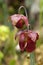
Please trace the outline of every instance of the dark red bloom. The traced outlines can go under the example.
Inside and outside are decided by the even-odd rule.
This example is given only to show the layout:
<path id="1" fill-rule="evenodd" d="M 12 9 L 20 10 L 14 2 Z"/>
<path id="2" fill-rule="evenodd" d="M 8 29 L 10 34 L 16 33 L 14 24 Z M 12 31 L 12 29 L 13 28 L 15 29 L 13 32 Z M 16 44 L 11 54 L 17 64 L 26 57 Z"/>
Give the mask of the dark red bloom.
<path id="1" fill-rule="evenodd" d="M 22 28 L 25 23 L 26 26 L 30 25 L 28 24 L 28 20 L 27 17 L 21 14 L 15 14 L 11 16 L 10 16 L 12 23 L 12 25 L 17 27 L 18 28 Z"/>
<path id="2" fill-rule="evenodd" d="M 28 52 L 31 52 L 35 50 L 36 46 L 36 41 L 37 41 L 39 37 L 38 33 L 34 32 L 30 30 L 26 31 L 27 30 L 23 31 L 22 31 L 17 34 L 18 37 L 19 35 L 19 44 L 21 51 L 25 51 L 24 50 Z"/>

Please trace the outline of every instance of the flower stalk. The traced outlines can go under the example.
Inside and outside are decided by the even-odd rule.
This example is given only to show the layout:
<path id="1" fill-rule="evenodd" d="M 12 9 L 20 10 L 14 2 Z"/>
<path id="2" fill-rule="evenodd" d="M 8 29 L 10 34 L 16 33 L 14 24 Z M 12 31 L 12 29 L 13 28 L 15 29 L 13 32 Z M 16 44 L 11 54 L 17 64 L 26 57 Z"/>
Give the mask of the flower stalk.
<path id="1" fill-rule="evenodd" d="M 20 11 L 22 8 L 25 10 L 26 17 L 28 18 L 27 12 L 25 7 L 24 6 L 20 6 L 18 10 L 18 13 L 21 14 Z"/>
<path id="2" fill-rule="evenodd" d="M 31 52 L 30 55 L 30 65 L 35 65 L 35 52 Z M 28 18 L 27 12 L 25 7 L 24 6 L 20 6 L 20 7 L 18 11 L 19 15 L 20 13 L 21 8 L 23 8 L 25 11 L 26 17 Z M 29 31 L 29 26 L 27 28 Z"/>
<path id="3" fill-rule="evenodd" d="M 7 20 L 8 22 L 8 15 L 9 17 L 8 10 L 8 9 L 6 1 L 5 0 L 1 2 L 3 2 L 2 8 L 3 8 L 4 19 L 4 23 L 5 25 Z"/>
<path id="4" fill-rule="evenodd" d="M 36 65 L 35 56 L 35 52 L 31 52 L 33 53 L 30 53 L 30 65 Z"/>

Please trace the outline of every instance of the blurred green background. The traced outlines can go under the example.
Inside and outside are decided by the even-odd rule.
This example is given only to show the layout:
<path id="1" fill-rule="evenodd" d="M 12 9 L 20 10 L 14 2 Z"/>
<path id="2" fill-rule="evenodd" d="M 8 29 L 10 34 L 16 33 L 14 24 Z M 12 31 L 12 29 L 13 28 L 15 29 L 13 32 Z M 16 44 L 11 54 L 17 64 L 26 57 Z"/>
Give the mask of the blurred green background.
<path id="1" fill-rule="evenodd" d="M 15 26 L 13 29 L 13 27 L 10 20 L 9 21 L 9 16 L 13 15 L 14 14 L 18 14 L 18 8 L 21 6 L 25 6 L 28 14 L 28 17 L 30 25 L 30 29 L 35 31 L 39 33 L 39 40 L 37 41 L 35 53 L 36 53 L 36 59 L 37 65 L 43 65 L 43 0 L 0 0 L 0 65 L 31 65 L 29 64 L 30 62 L 30 54 L 25 52 L 23 53 L 21 52 L 18 46 L 18 39 L 15 40 L 14 38 L 18 30 Z M 24 9 L 21 9 L 20 13 L 24 14 L 25 15 Z"/>

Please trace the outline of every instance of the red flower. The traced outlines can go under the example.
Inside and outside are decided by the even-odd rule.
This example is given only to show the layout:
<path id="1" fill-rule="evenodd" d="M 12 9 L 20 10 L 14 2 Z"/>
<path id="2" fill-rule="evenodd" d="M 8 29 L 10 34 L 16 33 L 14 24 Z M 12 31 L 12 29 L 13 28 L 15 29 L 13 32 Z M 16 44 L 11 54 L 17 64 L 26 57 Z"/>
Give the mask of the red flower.
<path id="1" fill-rule="evenodd" d="M 28 21 L 27 17 L 21 14 L 17 14 L 13 15 L 10 17 L 12 22 L 12 25 L 17 27 L 18 28 L 22 28 L 24 24 L 27 26 L 28 26 Z"/>
<path id="2" fill-rule="evenodd" d="M 19 36 L 19 44 L 21 51 L 25 51 L 24 50 L 28 52 L 31 52 L 35 50 L 36 46 L 36 41 L 37 41 L 39 37 L 38 33 L 36 33 L 30 30 L 26 31 L 27 30 L 23 31 L 22 31 L 18 33 L 16 37 Z"/>

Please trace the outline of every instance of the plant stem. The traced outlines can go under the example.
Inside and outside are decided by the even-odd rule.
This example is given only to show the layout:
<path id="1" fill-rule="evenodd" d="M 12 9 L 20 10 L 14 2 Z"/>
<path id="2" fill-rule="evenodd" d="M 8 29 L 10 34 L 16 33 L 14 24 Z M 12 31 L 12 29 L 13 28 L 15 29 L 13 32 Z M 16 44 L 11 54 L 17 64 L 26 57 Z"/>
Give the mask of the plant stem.
<path id="1" fill-rule="evenodd" d="M 40 21 L 39 24 L 41 28 L 43 25 L 43 0 L 40 0 L 39 6 L 40 8 L 40 12 L 39 21 Z"/>
<path id="2" fill-rule="evenodd" d="M 25 7 L 24 6 L 20 6 L 18 10 L 19 15 L 20 14 L 20 10 L 23 8 L 25 12 L 27 19 L 28 17 L 27 12 Z"/>
<path id="3" fill-rule="evenodd" d="M 8 10 L 7 1 L 6 0 L 2 0 L 3 4 L 2 6 L 3 10 L 4 20 L 4 25 L 8 26 L 10 29 L 11 31 L 13 28 L 11 22 L 10 18 L 9 20 L 9 15 Z"/>
<path id="4" fill-rule="evenodd" d="M 36 65 L 35 56 L 35 52 L 31 52 L 33 53 L 30 53 L 30 65 Z"/>
<path id="5" fill-rule="evenodd" d="M 4 23 L 5 25 L 8 20 L 8 15 L 9 17 L 8 11 L 7 4 L 5 0 L 3 2 L 3 6 L 1 7 L 3 7 L 4 19 Z"/>

